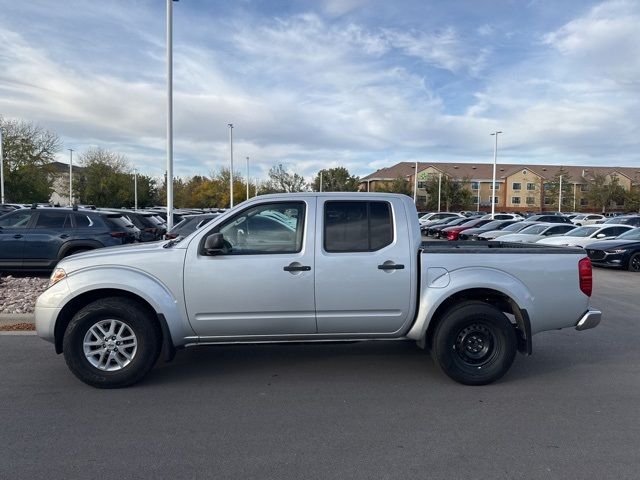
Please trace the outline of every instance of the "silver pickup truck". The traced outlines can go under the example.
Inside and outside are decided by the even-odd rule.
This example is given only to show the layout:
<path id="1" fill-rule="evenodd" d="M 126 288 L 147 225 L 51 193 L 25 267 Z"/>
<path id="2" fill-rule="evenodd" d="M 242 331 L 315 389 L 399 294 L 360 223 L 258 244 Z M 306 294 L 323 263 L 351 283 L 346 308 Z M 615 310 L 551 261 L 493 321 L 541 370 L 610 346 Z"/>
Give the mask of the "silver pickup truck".
<path id="1" fill-rule="evenodd" d="M 493 242 L 422 243 L 416 210 L 410 198 L 402 195 L 358 193 L 308 193 L 260 196 L 243 203 L 187 237 L 159 243 L 101 249 L 64 258 L 52 273 L 49 287 L 36 301 L 36 325 L 39 336 L 55 344 L 56 353 L 63 353 L 69 369 L 81 380 L 96 387 L 109 388 L 133 385 L 149 372 L 162 352 L 166 361 L 172 360 L 176 350 L 187 346 L 238 343 L 345 341 L 383 339 L 411 339 L 429 351 L 444 374 L 466 385 L 483 385 L 499 379 L 511 367 L 516 351 L 530 355 L 534 333 L 573 326 L 580 331 L 597 326 L 602 313 L 589 307 L 592 284 L 590 261 L 582 249 L 516 245 Z"/>

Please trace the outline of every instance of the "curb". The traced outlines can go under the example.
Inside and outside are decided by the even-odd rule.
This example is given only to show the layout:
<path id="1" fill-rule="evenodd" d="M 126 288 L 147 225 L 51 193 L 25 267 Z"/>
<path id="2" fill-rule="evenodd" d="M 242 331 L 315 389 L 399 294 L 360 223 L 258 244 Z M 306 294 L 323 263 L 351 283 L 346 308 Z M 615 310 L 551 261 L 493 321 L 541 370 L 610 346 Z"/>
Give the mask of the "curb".
<path id="1" fill-rule="evenodd" d="M 32 313 L 28 314 L 0 314 L 0 326 L 5 326 L 17 324 L 22 323 L 28 323 L 35 324 L 35 315 Z"/>

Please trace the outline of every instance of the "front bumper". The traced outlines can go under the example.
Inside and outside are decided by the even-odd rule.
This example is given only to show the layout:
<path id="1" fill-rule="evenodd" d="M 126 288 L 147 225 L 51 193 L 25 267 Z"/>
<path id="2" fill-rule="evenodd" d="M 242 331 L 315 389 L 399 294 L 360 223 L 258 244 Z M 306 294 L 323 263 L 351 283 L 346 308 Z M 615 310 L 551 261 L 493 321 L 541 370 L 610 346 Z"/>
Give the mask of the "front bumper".
<path id="1" fill-rule="evenodd" d="M 589 309 L 580 319 L 576 324 L 575 329 L 579 331 L 590 329 L 595 327 L 599 324 L 601 320 L 602 312 L 598 310 L 593 309 Z"/>

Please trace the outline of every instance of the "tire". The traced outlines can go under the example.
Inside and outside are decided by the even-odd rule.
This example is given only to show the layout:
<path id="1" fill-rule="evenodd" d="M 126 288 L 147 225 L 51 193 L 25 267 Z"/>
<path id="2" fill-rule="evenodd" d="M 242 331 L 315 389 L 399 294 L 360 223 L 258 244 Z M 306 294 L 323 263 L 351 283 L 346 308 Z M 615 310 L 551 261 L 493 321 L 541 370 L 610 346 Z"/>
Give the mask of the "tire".
<path id="1" fill-rule="evenodd" d="M 439 369 L 453 380 L 466 385 L 486 385 L 500 379 L 510 368 L 514 360 L 517 348 L 517 340 L 515 328 L 504 314 L 496 307 L 480 301 L 468 301 L 454 307 L 447 312 L 435 329 L 432 339 L 431 354 Z"/>
<path id="2" fill-rule="evenodd" d="M 121 297 L 110 297 L 94 301 L 75 314 L 64 333 L 63 344 L 64 357 L 68 367 L 75 376 L 85 383 L 98 388 L 119 388 L 133 385 L 142 379 L 151 369 L 157 360 L 161 349 L 161 333 L 157 321 L 136 301 Z"/>
<path id="3" fill-rule="evenodd" d="M 631 256 L 631 257 L 628 264 L 628 270 L 634 272 L 640 272 L 640 253 L 636 253 Z"/>

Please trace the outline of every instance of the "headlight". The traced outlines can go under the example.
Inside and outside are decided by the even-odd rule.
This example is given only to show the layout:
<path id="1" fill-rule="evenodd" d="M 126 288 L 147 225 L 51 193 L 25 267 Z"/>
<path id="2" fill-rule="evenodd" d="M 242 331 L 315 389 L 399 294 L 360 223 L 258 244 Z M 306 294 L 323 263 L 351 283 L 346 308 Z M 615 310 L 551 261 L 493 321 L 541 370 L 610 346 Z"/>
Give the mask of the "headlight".
<path id="1" fill-rule="evenodd" d="M 52 273 L 49 281 L 49 285 L 48 286 L 50 287 L 57 283 L 65 278 L 66 278 L 66 272 L 61 268 L 56 268 Z"/>
<path id="2" fill-rule="evenodd" d="M 610 254 L 621 254 L 626 252 L 626 249 L 615 249 L 613 250 L 606 250 L 605 253 Z"/>

